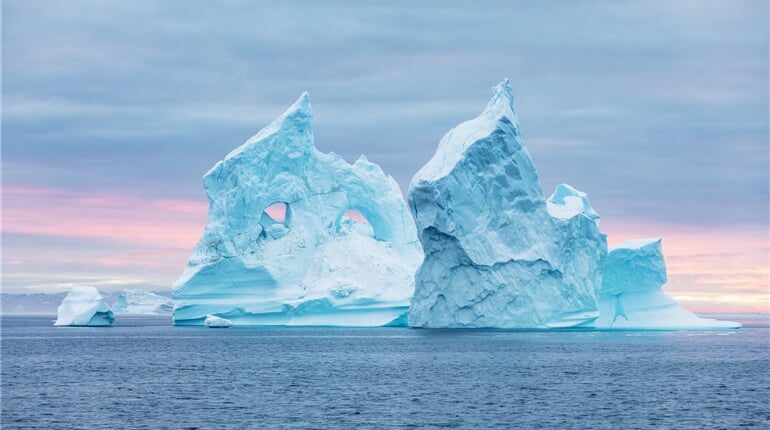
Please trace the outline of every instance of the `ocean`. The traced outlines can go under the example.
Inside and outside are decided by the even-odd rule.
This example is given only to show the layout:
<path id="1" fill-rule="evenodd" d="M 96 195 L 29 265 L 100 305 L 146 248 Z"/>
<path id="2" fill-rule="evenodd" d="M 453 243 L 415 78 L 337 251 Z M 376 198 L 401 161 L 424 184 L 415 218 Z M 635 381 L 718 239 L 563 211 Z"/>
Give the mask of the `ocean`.
<path id="1" fill-rule="evenodd" d="M 742 321 L 747 326 L 739 330 L 706 332 L 431 330 L 395 328 L 245 328 L 215 329 L 171 326 L 169 317 L 120 317 L 112 328 L 52 327 L 54 317 L 8 316 L 2 317 L 1 368 L 2 429 L 263 429 L 517 428 L 628 428 L 725 429 L 770 427 L 770 338 L 767 317 Z"/>

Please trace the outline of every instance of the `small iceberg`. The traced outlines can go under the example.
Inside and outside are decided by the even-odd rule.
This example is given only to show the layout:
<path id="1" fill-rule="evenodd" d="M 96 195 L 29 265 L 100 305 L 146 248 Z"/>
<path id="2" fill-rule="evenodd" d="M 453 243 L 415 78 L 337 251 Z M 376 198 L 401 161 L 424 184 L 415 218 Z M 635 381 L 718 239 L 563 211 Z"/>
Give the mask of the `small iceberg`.
<path id="1" fill-rule="evenodd" d="M 667 281 L 667 273 L 660 238 L 627 240 L 609 252 L 602 268 L 602 285 L 598 293 L 600 316 L 595 323 L 595 327 L 601 329 L 648 330 L 705 330 L 736 329 L 741 327 L 740 323 L 699 317 L 694 313 L 682 307 L 671 297 L 662 291 L 662 287 Z"/>
<path id="2" fill-rule="evenodd" d="M 207 315 L 204 322 L 204 326 L 211 328 L 229 328 L 233 323 L 229 320 L 212 315 Z"/>
<path id="3" fill-rule="evenodd" d="M 115 318 L 112 310 L 103 297 L 96 288 L 85 286 L 76 286 L 71 289 L 58 308 L 55 326 L 111 326 L 114 322 Z"/>

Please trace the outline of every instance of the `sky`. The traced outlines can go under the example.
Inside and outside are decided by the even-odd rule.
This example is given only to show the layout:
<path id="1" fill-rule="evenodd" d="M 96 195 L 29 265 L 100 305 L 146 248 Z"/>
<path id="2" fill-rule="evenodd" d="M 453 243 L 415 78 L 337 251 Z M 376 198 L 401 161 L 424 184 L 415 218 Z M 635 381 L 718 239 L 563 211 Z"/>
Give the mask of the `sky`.
<path id="1" fill-rule="evenodd" d="M 304 90 L 311 94 L 316 145 L 322 152 L 335 151 L 351 163 L 362 153 L 395 178 L 405 193 L 412 175 L 431 157 L 441 136 L 454 126 L 481 113 L 491 94 L 491 88 L 505 77 L 511 80 L 523 138 L 537 166 L 546 195 L 564 181 L 589 194 L 611 246 L 635 237 L 662 237 L 670 279 L 663 290 L 696 311 L 768 311 L 769 112 L 768 3 L 764 1 L 626 1 L 330 2 L 2 0 L 2 292 L 58 292 L 83 283 L 105 290 L 132 288 L 167 291 L 181 273 L 206 222 L 207 201 L 200 178 L 211 166 L 289 107 Z"/>

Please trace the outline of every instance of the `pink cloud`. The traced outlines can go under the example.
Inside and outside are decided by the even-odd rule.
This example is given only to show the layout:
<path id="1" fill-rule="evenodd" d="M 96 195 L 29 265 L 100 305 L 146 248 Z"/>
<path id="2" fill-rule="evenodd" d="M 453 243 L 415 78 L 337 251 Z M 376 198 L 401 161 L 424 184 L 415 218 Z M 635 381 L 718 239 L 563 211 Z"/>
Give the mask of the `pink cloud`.
<path id="1" fill-rule="evenodd" d="M 151 270 L 170 284 L 179 274 L 205 226 L 208 204 L 204 201 L 165 199 L 149 199 L 128 195 L 96 195 L 53 189 L 12 187 L 3 189 L 3 232 L 105 240 L 122 246 L 123 252 L 110 255 L 98 255 L 81 250 L 82 259 L 78 262 L 117 270 L 116 275 L 139 270 Z M 602 227 L 612 248 L 627 238 L 661 237 L 670 280 L 663 289 L 691 310 L 707 312 L 724 311 L 768 311 L 768 279 L 770 272 L 768 265 L 768 233 L 766 229 L 732 228 L 709 229 L 698 227 L 614 220 L 602 220 Z M 38 256 L 34 255 L 15 255 L 2 263 L 7 267 L 21 267 Z M 348 216 L 357 221 L 366 221 L 359 213 L 349 211 Z M 75 256 L 44 256 L 56 259 L 60 263 Z M 125 249 L 139 249 L 131 253 Z"/>
<path id="2" fill-rule="evenodd" d="M 611 248 L 627 239 L 653 237 L 661 237 L 669 280 L 663 289 L 689 309 L 702 312 L 735 311 L 768 312 L 770 306 L 768 278 L 770 271 L 768 264 L 768 234 L 767 229 L 740 227 L 712 229 L 708 228 L 638 222 L 615 221 L 611 222 L 602 221 L 602 230 L 608 234 L 608 241 Z"/>
<path id="3" fill-rule="evenodd" d="M 123 243 L 171 246 L 191 249 L 204 228 L 208 202 L 153 199 L 144 199 L 136 196 L 116 195 L 90 195 L 54 189 L 9 188 L 3 190 L 4 217 L 3 222 L 3 232 L 73 237 L 98 238 Z"/>
<path id="4" fill-rule="evenodd" d="M 8 260 L 3 260 L 2 263 L 5 266 L 17 265 L 21 265 L 24 264 L 24 260 L 18 259 L 10 259 Z"/>

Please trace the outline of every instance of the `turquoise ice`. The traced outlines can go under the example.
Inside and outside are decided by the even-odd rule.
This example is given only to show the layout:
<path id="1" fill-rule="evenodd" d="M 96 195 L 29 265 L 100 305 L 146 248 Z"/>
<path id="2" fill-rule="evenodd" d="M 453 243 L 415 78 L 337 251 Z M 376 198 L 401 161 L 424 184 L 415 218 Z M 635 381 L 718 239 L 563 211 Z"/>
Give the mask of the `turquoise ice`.
<path id="1" fill-rule="evenodd" d="M 549 199 L 545 199 L 535 166 L 521 138 L 510 85 L 506 80 L 497 86 L 491 100 L 481 115 L 450 130 L 441 140 L 435 154 L 413 178 L 409 190 L 408 200 L 426 256 L 416 275 L 415 289 L 408 320 L 413 327 L 580 328 L 620 329 L 716 329 L 741 327 L 737 323 L 704 319 L 681 307 L 660 288 L 666 281 L 666 271 L 659 239 L 628 241 L 608 254 L 605 235 L 599 229 L 600 216 L 591 206 L 586 194 L 566 184 L 559 184 Z"/>
<path id="2" fill-rule="evenodd" d="M 396 181 L 362 156 L 352 166 L 337 155 L 320 153 L 314 146 L 311 108 L 307 94 L 303 94 L 286 112 L 215 165 L 203 178 L 209 202 L 208 224 L 184 272 L 173 287 L 174 323 L 178 325 L 203 325 L 207 315 L 224 318 L 236 325 L 305 325 L 380 326 L 396 321 L 407 311 L 413 289 L 414 273 L 422 258 L 421 248 L 416 238 L 415 227 Z"/>
<path id="3" fill-rule="evenodd" d="M 566 185 L 558 186 L 554 196 L 546 200 L 533 162 L 521 138 L 510 85 L 506 80 L 498 85 L 491 100 L 481 115 L 450 130 L 441 140 L 434 156 L 412 179 L 407 201 L 415 218 L 419 238 L 424 248 L 425 260 L 416 275 L 415 292 L 409 314 L 409 325 L 417 327 L 464 327 L 551 328 L 588 325 L 600 316 L 595 293 L 601 285 L 601 264 L 607 253 L 606 237 L 598 228 L 599 218 L 582 193 Z"/>
<path id="4" fill-rule="evenodd" d="M 633 329 L 725 329 L 741 327 L 740 323 L 702 318 L 678 305 L 676 301 L 660 289 L 667 282 L 667 273 L 661 246 L 661 238 L 627 240 L 616 248 L 610 251 L 602 269 L 603 280 L 601 288 L 598 294 L 601 316 L 595 323 L 596 328 Z"/>

